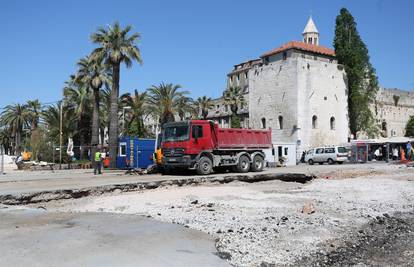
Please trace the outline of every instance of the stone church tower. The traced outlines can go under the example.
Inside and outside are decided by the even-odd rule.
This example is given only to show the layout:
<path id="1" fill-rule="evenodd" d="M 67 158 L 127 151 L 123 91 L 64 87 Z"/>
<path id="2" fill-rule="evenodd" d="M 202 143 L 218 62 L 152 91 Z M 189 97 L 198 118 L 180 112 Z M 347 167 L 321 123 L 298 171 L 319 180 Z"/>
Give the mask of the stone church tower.
<path id="1" fill-rule="evenodd" d="M 272 128 L 272 139 L 274 143 L 283 143 L 296 144 L 297 157 L 300 157 L 302 151 L 317 146 L 342 144 L 348 142 L 348 115 L 346 74 L 343 66 L 337 63 L 334 50 L 320 45 L 319 33 L 312 18 L 309 19 L 302 34 L 304 41 L 291 41 L 265 53 L 258 58 L 235 65 L 232 71 L 227 76 L 227 86 L 238 86 L 244 90 L 248 106 L 241 108 L 240 115 L 243 127 L 256 128 Z M 210 112 L 208 117 L 215 120 L 225 127 L 229 124 L 229 116 L 221 99 L 216 99 L 214 108 Z"/>

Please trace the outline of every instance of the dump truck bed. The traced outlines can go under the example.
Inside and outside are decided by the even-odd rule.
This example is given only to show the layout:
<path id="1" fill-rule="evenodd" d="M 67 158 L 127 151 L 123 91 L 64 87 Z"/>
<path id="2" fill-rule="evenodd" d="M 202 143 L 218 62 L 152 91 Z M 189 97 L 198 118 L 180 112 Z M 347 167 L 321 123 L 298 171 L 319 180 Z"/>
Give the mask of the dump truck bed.
<path id="1" fill-rule="evenodd" d="M 249 150 L 254 149 L 266 149 L 271 148 L 272 144 L 271 139 L 271 130 L 262 130 L 240 129 L 217 128 L 217 149 L 245 149 Z"/>

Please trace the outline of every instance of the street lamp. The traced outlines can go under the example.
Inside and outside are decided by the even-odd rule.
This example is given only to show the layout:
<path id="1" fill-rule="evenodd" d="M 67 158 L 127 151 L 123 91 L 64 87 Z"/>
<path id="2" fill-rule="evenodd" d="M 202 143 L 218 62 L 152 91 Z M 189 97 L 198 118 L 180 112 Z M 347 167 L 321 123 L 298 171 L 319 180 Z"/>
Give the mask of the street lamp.
<path id="1" fill-rule="evenodd" d="M 125 110 L 130 110 L 131 108 L 131 106 L 125 106 L 125 108 L 124 106 L 122 110 L 123 112 L 123 116 L 122 114 L 123 120 L 123 125 L 122 123 L 123 127 L 123 131 L 122 131 L 125 135 Z"/>

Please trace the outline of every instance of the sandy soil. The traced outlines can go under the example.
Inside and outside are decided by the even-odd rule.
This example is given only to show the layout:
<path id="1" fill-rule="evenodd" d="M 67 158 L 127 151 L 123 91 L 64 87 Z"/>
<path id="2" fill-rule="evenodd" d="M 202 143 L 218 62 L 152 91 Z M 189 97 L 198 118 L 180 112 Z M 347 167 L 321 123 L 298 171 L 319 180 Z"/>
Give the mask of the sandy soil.
<path id="1" fill-rule="evenodd" d="M 324 245 L 335 240 L 342 240 L 352 231 L 357 231 L 375 217 L 398 212 L 409 212 L 414 210 L 414 168 L 378 165 L 338 171 L 319 172 L 320 178 L 306 184 L 290 183 L 278 181 L 263 182 L 250 184 L 238 182 L 222 185 L 214 184 L 206 186 L 172 187 L 136 192 L 95 197 L 49 203 L 46 208 L 54 211 L 97 212 L 109 212 L 146 215 L 161 221 L 182 224 L 187 227 L 203 231 L 217 238 L 216 246 L 223 258 L 227 258 L 232 265 L 239 266 L 257 266 L 288 265 L 322 250 Z M 305 204 L 314 206 L 315 210 L 313 214 L 301 213 Z"/>

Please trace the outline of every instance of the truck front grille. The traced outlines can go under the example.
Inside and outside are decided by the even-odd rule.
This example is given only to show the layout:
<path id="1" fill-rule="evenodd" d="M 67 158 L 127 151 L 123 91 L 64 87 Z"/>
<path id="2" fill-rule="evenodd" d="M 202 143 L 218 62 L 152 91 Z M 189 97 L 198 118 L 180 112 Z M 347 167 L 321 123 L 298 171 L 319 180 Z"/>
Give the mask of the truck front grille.
<path id="1" fill-rule="evenodd" d="M 174 157 L 179 156 L 183 156 L 184 152 L 184 149 L 182 148 L 165 148 L 167 149 L 163 149 L 163 156 L 169 157 L 174 156 Z"/>

